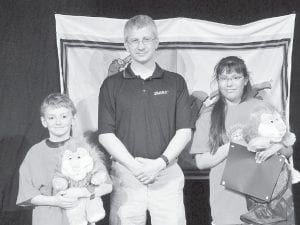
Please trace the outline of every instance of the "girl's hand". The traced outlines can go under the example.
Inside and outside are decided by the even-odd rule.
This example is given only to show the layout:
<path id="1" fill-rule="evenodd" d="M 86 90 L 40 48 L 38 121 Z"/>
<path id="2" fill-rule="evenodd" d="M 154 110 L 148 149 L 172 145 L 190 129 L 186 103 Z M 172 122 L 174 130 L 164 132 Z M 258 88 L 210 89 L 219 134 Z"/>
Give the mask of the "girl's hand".
<path id="1" fill-rule="evenodd" d="M 53 196 L 55 200 L 55 205 L 61 208 L 66 209 L 70 209 L 76 207 L 78 205 L 78 201 L 77 198 L 72 198 L 64 196 L 60 191 L 59 193 L 58 193 L 54 196 Z"/>
<path id="2" fill-rule="evenodd" d="M 263 151 L 259 152 L 256 153 L 255 158 L 256 162 L 259 163 L 260 163 L 266 160 L 270 157 L 278 152 L 282 147 L 282 145 L 280 144 L 274 144 L 270 146 L 270 147 Z"/>

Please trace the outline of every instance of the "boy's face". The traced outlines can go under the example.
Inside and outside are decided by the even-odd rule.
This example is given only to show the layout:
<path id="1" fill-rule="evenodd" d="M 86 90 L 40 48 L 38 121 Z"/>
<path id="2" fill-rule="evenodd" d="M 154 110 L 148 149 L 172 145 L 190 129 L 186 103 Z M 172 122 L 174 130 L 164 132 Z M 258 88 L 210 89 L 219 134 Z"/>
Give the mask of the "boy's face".
<path id="1" fill-rule="evenodd" d="M 74 117 L 72 113 L 71 109 L 65 108 L 66 107 L 61 107 L 57 108 L 49 106 L 50 107 L 47 107 L 44 113 L 44 116 L 41 117 L 41 121 L 43 126 L 48 129 L 51 142 L 52 141 L 63 141 L 69 138 L 72 124 L 74 124 Z"/>
<path id="2" fill-rule="evenodd" d="M 129 31 L 127 39 L 124 45 L 126 49 L 130 54 L 132 58 L 132 60 L 138 63 L 145 64 L 153 60 L 154 60 L 154 55 L 159 43 L 153 32 L 153 31 L 150 26 L 145 26 L 147 27 L 138 28 L 134 28 Z"/>

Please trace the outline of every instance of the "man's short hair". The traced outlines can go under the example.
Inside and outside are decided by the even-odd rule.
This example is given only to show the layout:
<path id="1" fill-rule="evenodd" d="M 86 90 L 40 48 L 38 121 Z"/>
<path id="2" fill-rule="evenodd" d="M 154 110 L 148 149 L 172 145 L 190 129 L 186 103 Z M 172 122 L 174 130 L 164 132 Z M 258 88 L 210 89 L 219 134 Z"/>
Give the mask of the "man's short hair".
<path id="1" fill-rule="evenodd" d="M 124 28 L 124 36 L 125 42 L 126 42 L 130 31 L 135 28 L 138 29 L 146 27 L 150 27 L 156 39 L 158 36 L 158 34 L 157 27 L 154 21 L 150 16 L 144 15 L 136 15 L 128 20 L 125 25 Z"/>
<path id="2" fill-rule="evenodd" d="M 59 108 L 63 107 L 71 110 L 72 114 L 75 115 L 77 111 L 72 101 L 67 95 L 59 93 L 51 93 L 53 94 L 49 94 L 43 101 L 40 108 L 40 115 L 43 116 L 45 115 L 45 112 L 48 107 Z"/>

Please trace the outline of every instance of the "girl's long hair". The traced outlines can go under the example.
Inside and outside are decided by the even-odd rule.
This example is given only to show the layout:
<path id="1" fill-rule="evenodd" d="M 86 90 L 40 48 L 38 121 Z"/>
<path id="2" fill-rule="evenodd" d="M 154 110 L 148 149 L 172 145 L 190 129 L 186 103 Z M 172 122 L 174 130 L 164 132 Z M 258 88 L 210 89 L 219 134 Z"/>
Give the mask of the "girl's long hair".
<path id="1" fill-rule="evenodd" d="M 224 144 L 227 138 L 225 125 L 225 121 L 227 110 L 227 106 L 225 97 L 224 97 L 219 90 L 219 98 L 215 103 L 212 110 L 211 117 L 211 124 L 209 134 L 209 144 L 212 154 L 214 154 L 220 146 Z M 244 61 L 242 59 L 235 56 L 229 56 L 220 60 L 218 64 L 215 67 L 214 72 L 215 80 L 218 81 L 220 76 L 225 70 L 227 74 L 228 73 L 234 72 L 243 74 L 244 78 L 249 80 L 244 88 L 242 97 L 241 102 L 245 101 L 248 97 L 252 89 L 247 68 Z"/>

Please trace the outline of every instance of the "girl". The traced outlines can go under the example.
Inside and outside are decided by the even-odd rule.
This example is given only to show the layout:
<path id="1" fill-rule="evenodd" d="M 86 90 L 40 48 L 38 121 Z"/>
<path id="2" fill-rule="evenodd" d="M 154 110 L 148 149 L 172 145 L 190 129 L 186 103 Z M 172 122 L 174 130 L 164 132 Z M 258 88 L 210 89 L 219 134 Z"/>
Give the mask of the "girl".
<path id="1" fill-rule="evenodd" d="M 225 189 L 220 183 L 229 149 L 229 141 L 228 134 L 234 127 L 239 126 L 247 122 L 251 109 L 265 102 L 251 97 L 252 86 L 251 85 L 247 68 L 243 60 L 235 56 L 230 56 L 220 60 L 215 69 L 215 76 L 218 86 L 219 96 L 217 101 L 210 107 L 203 111 L 196 123 L 196 129 L 191 149 L 191 154 L 195 154 L 196 165 L 200 169 L 211 168 L 210 175 L 210 201 L 212 220 L 212 224 L 218 225 L 223 224 L 241 224 L 240 216 L 248 211 L 244 195 Z M 265 153 L 257 155 L 257 160 L 263 161 L 273 154 L 280 150 L 284 146 L 277 144 L 264 151 Z M 292 154 L 289 151 L 287 155 Z"/>

